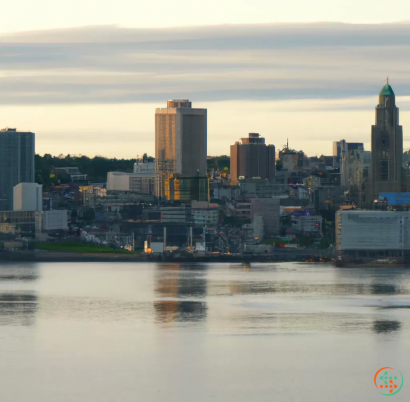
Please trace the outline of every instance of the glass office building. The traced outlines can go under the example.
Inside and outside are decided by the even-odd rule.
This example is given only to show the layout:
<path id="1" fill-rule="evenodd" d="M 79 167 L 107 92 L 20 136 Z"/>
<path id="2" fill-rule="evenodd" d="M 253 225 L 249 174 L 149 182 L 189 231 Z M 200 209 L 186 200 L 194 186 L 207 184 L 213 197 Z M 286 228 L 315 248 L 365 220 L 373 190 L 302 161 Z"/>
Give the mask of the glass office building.
<path id="1" fill-rule="evenodd" d="M 30 132 L 22 132 L 15 129 L 5 128 L 0 131 L 0 211 L 7 211 L 13 209 L 13 187 L 20 183 L 33 183 L 35 172 L 34 162 L 35 148 L 35 134 Z"/>
<path id="2" fill-rule="evenodd" d="M 171 174 L 165 181 L 165 195 L 168 200 L 193 201 L 209 201 L 210 197 L 209 186 L 209 179 L 207 176 L 179 177 Z"/>

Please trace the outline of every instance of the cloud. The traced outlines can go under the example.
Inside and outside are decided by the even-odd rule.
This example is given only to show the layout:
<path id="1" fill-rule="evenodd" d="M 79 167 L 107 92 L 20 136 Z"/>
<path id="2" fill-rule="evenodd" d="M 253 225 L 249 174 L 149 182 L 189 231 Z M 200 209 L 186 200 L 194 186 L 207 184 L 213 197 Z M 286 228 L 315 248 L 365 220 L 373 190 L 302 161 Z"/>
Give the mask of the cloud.
<path id="1" fill-rule="evenodd" d="M 320 24 L 235 25 L 165 29 L 133 29 L 105 26 L 18 33 L 0 36 L 0 104 L 39 104 L 78 103 L 101 104 L 151 102 L 163 103 L 168 98 L 185 97 L 197 102 L 240 100 L 338 99 L 376 96 L 388 74 L 398 96 L 410 96 L 410 80 L 408 73 L 410 58 L 410 24 L 355 25 L 351 24 L 324 23 Z"/>

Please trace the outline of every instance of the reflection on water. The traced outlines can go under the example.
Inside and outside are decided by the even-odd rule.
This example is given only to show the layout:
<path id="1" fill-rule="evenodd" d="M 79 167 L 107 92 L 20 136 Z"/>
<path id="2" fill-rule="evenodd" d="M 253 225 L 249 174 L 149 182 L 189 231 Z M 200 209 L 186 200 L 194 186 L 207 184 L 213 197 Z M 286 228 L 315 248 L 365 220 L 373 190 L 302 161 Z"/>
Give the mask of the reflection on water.
<path id="1" fill-rule="evenodd" d="M 156 317 L 158 321 L 163 323 L 174 322 L 181 322 L 200 321 L 206 319 L 206 309 L 207 311 L 206 303 L 202 302 L 194 301 L 184 301 L 164 300 L 159 301 L 155 301 L 154 305 L 156 313 Z"/>
<path id="2" fill-rule="evenodd" d="M 401 325 L 399 321 L 390 321 L 387 320 L 383 321 L 375 321 L 373 327 L 374 332 L 377 333 L 388 333 L 392 332 L 399 331 L 401 327 Z"/>
<path id="3" fill-rule="evenodd" d="M 372 294 L 396 294 L 400 293 L 400 289 L 395 285 L 387 284 L 371 284 L 370 289 Z"/>
<path id="4" fill-rule="evenodd" d="M 6 274 L 1 274 L 0 272 L 0 281 L 18 281 L 23 282 L 30 281 L 34 281 L 38 279 L 38 275 L 28 274 L 24 275 Z"/>
<path id="5" fill-rule="evenodd" d="M 365 295 L 372 294 L 379 295 L 410 294 L 410 289 L 402 289 L 396 285 L 372 284 L 331 283 L 321 284 L 304 282 L 296 280 L 292 281 L 281 280 L 269 282 L 259 281 L 252 281 L 248 282 L 240 280 L 231 280 L 229 288 L 225 287 L 223 283 L 219 289 L 213 289 L 217 294 L 222 295 L 224 290 L 231 295 L 241 294 L 245 295 L 258 294 L 271 294 L 275 293 L 282 294 L 306 294 L 329 295 Z"/>
<path id="6" fill-rule="evenodd" d="M 37 296 L 33 293 L 0 293 L 0 326 L 13 325 L 24 325 L 22 326 L 33 325 L 35 322 L 35 316 L 37 309 Z"/>
<path id="7" fill-rule="evenodd" d="M 201 321 L 206 319 L 207 311 L 207 306 L 204 300 L 188 300 L 191 299 L 204 299 L 207 293 L 206 265 L 185 266 L 177 264 L 159 266 L 156 273 L 156 298 L 154 305 L 157 321 L 162 323 L 190 321 Z"/>
<path id="8" fill-rule="evenodd" d="M 367 278 L 357 271 L 344 272 L 340 275 L 330 266 L 326 268 L 312 266 L 311 272 L 302 264 L 293 266 L 291 270 L 282 264 L 227 264 L 216 273 L 212 266 L 198 265 L 165 265 L 158 266 L 155 275 L 155 284 L 156 298 L 154 305 L 157 322 L 181 322 L 210 321 L 218 332 L 228 328 L 232 331 L 240 333 L 279 332 L 338 332 L 342 333 L 359 332 L 380 333 L 400 330 L 400 321 L 379 319 L 375 321 L 371 307 L 363 301 L 369 298 L 378 302 L 374 305 L 379 311 L 385 308 L 393 308 L 390 301 L 388 306 L 383 303 L 383 296 L 410 295 L 410 285 L 405 281 L 407 273 L 400 271 L 396 278 L 392 273 L 370 272 Z M 232 309 L 227 309 L 227 299 L 241 301 Z M 220 300 L 219 305 L 215 302 L 210 304 L 210 300 Z M 356 296 L 365 297 L 362 302 Z"/>
<path id="9" fill-rule="evenodd" d="M 235 401 L 282 402 L 311 400 L 322 402 L 368 401 L 372 400 L 372 376 L 382 365 L 389 365 L 405 372 L 410 371 L 407 357 L 410 351 L 410 271 L 393 269 L 343 270 L 324 264 L 273 263 L 188 265 L 115 263 L 50 264 L 0 266 L 0 358 L 1 402 L 51 402 L 65 400 L 79 402 L 135 402 L 135 395 L 143 402 Z"/>
<path id="10" fill-rule="evenodd" d="M 39 275 L 37 265 L 28 263 L 26 264 L 4 264 L 0 266 L 0 326 L 6 326 L 10 325 L 17 326 L 27 326 L 34 325 L 38 306 L 37 295 L 33 290 L 23 290 L 18 288 L 26 283 L 31 283 L 39 279 Z"/>

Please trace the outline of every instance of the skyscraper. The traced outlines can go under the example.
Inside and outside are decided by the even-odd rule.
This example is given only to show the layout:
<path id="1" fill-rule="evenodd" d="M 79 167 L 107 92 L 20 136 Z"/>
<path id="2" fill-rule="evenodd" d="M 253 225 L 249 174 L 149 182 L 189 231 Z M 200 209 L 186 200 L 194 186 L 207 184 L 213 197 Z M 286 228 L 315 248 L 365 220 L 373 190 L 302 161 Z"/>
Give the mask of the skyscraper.
<path id="1" fill-rule="evenodd" d="M 30 132 L 23 132 L 10 128 L 0 129 L 0 211 L 7 211 L 13 209 L 13 187 L 20 183 L 33 183 L 35 170 L 34 164 L 35 146 L 35 134 Z"/>
<path id="2" fill-rule="evenodd" d="M 182 99 L 178 100 L 171 100 L 167 102 L 167 108 L 162 108 L 156 109 L 155 120 L 155 146 L 156 196 L 165 196 L 165 182 L 169 174 L 177 174 L 183 176 L 191 177 L 196 175 L 205 176 L 207 173 L 207 109 L 195 109 L 189 100 Z"/>
<path id="3" fill-rule="evenodd" d="M 237 142 L 233 145 L 231 145 L 230 152 L 231 159 L 230 168 L 231 184 L 234 185 L 238 184 L 238 177 L 249 178 L 274 179 L 275 175 L 275 145 L 265 145 L 265 138 L 261 137 L 258 133 L 250 133 L 248 138 L 242 138 L 241 143 Z"/>
<path id="4" fill-rule="evenodd" d="M 371 179 L 372 197 L 377 197 L 382 192 L 401 192 L 401 179 L 403 144 L 403 139 L 402 126 L 399 125 L 399 110 L 396 106 L 395 101 L 395 95 L 387 80 L 386 84 L 381 90 L 379 94 L 379 102 L 376 108 L 375 125 L 372 126 L 371 143 L 372 160 L 371 165 Z"/>
<path id="5" fill-rule="evenodd" d="M 352 178 L 356 169 L 351 165 L 357 165 L 358 159 L 364 159 L 362 158 L 358 158 L 364 151 L 364 143 L 351 143 L 344 140 L 339 141 L 334 143 L 334 155 L 338 160 L 338 167 L 340 168 L 341 178 L 341 186 L 347 190 L 352 183 Z M 335 156 L 335 146 L 337 147 L 337 152 Z"/>

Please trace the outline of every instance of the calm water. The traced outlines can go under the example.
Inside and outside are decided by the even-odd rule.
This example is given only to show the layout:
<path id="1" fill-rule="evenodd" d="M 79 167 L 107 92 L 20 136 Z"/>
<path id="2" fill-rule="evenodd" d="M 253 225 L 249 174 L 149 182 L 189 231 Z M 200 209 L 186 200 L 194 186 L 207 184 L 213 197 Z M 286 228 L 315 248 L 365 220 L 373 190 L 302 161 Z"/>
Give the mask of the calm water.
<path id="1" fill-rule="evenodd" d="M 0 265 L 0 402 L 134 402 L 165 401 L 170 402 L 241 401 L 373 401 L 384 398 L 374 386 L 373 377 L 378 369 L 387 366 L 399 369 L 404 375 L 404 388 L 391 399 L 408 402 L 410 394 L 410 269 L 342 269 L 329 266 L 290 263 L 241 265 L 231 264 L 185 265 L 88 263 Z"/>

